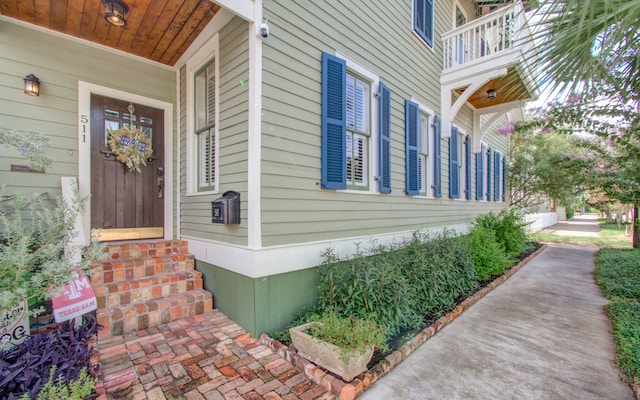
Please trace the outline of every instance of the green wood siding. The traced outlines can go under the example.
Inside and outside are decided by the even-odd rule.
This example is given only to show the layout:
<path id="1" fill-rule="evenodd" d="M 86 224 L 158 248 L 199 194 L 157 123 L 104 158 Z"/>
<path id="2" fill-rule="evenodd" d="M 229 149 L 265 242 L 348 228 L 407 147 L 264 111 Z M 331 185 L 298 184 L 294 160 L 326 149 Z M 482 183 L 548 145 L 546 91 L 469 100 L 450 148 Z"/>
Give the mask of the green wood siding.
<path id="1" fill-rule="evenodd" d="M 247 232 L 246 223 L 247 219 L 248 121 L 249 58 L 248 51 L 248 24 L 236 16 L 219 33 L 219 157 L 219 194 L 186 196 L 186 160 L 193 155 L 186 155 L 186 139 L 190 133 L 186 131 L 187 105 L 186 81 L 187 77 L 186 68 L 180 69 L 180 104 L 181 116 L 180 125 L 181 129 L 180 158 L 181 234 L 240 245 L 247 245 Z M 241 209 L 242 221 L 240 225 L 211 224 L 211 202 L 230 189 L 241 193 Z"/>
<path id="2" fill-rule="evenodd" d="M 404 194 L 405 177 L 404 100 L 414 98 L 439 113 L 442 46 L 439 35 L 452 29 L 453 1 L 436 2 L 434 50 L 430 49 L 412 30 L 412 1 L 378 1 L 363 2 L 264 2 L 265 16 L 269 21 L 272 35 L 263 44 L 262 197 L 262 241 L 265 246 L 371 235 L 429 227 L 467 223 L 477 214 L 503 207 L 503 203 L 484 203 L 448 199 L 448 139 L 442 138 L 442 199 L 415 198 Z M 332 53 L 337 51 L 376 74 L 391 89 L 391 193 L 387 195 L 338 192 L 320 189 L 320 105 L 321 51 Z M 471 135 L 472 111 L 464 106 L 455 121 Z M 487 142 L 505 154 L 507 147 L 486 138 Z M 375 190 L 377 186 L 375 182 L 370 186 Z"/>
<path id="3" fill-rule="evenodd" d="M 315 291 L 318 280 L 317 268 L 308 269 L 261 278 L 253 279 L 201 261 L 196 261 L 196 270 L 203 272 L 204 288 L 212 292 L 214 297 L 214 306 L 239 324 L 248 331 L 257 337 L 263 332 L 271 333 L 284 329 L 290 322 L 296 313 L 304 306 L 312 306 L 316 301 Z"/>
<path id="4" fill-rule="evenodd" d="M 0 147 L 0 184 L 6 185 L 9 193 L 20 191 L 28 195 L 35 192 L 48 192 L 53 195 L 60 193 L 60 176 L 78 176 L 78 84 L 79 80 L 152 98 L 175 104 L 175 72 L 168 69 L 150 64 L 61 37 L 26 28 L 9 22 L 2 22 L 0 29 L 0 127 L 33 131 L 47 134 L 50 139 L 50 147 L 46 154 L 54 158 L 54 165 L 43 174 L 10 172 L 10 164 L 27 164 L 19 153 L 11 148 Z M 23 93 L 23 78 L 31 72 L 41 79 L 40 97 L 32 97 Z"/>

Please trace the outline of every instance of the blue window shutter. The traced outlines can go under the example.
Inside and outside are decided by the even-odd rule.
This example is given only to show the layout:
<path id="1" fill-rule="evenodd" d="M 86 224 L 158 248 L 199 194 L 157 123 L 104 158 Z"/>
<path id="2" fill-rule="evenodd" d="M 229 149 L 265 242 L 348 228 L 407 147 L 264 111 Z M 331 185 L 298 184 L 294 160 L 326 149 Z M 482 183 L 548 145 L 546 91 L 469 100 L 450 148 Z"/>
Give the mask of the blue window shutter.
<path id="1" fill-rule="evenodd" d="M 502 174 L 503 172 L 502 179 L 503 184 L 502 187 L 502 201 L 506 201 L 506 197 L 507 177 L 507 166 L 506 168 L 507 162 L 506 157 L 502 157 Z"/>
<path id="2" fill-rule="evenodd" d="M 338 57 L 323 52 L 322 57 L 322 104 L 321 127 L 322 136 L 321 157 L 321 188 L 326 189 L 346 189 L 346 158 L 345 154 L 346 144 L 346 102 L 345 98 L 346 88 L 346 62 Z"/>
<path id="3" fill-rule="evenodd" d="M 405 152 L 406 174 L 405 193 L 408 195 L 419 195 L 419 184 L 418 180 L 419 174 L 418 168 L 419 130 L 419 106 L 415 103 L 405 99 Z"/>
<path id="4" fill-rule="evenodd" d="M 459 198 L 459 176 L 458 143 L 458 130 L 456 127 L 452 127 L 451 131 L 451 135 L 449 139 L 449 198 Z"/>
<path id="5" fill-rule="evenodd" d="M 492 153 L 492 149 L 488 148 L 487 152 L 486 173 L 487 179 L 486 196 L 486 200 L 489 201 L 491 200 L 491 175 Z"/>
<path id="6" fill-rule="evenodd" d="M 441 122 L 439 116 L 435 116 L 434 119 L 434 197 L 439 198 L 441 197 Z"/>
<path id="7" fill-rule="evenodd" d="M 380 193 L 391 193 L 391 177 L 390 154 L 390 119 L 391 107 L 390 98 L 391 94 L 389 89 L 384 83 L 380 82 L 379 87 L 379 162 L 379 189 Z"/>
<path id="8" fill-rule="evenodd" d="M 465 142 L 465 197 L 468 201 L 472 199 L 471 186 L 471 137 L 468 135 L 466 135 Z"/>
<path id="9" fill-rule="evenodd" d="M 497 151 L 495 151 L 494 156 L 494 189 L 493 200 L 497 202 L 500 200 L 500 182 L 501 184 L 500 175 L 500 160 L 501 154 Z"/>
<path id="10" fill-rule="evenodd" d="M 484 182 L 484 174 L 483 170 L 484 162 L 483 158 L 484 152 L 484 147 L 482 144 L 480 152 L 476 153 L 476 200 L 482 200 L 484 197 L 484 190 L 483 186 Z"/>

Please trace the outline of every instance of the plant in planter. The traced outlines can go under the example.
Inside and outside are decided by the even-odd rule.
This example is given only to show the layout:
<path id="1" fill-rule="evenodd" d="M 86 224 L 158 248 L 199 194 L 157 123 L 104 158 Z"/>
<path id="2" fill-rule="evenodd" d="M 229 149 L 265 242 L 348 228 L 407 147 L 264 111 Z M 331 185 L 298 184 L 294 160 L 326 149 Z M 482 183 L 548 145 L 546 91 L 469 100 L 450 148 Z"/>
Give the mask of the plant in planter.
<path id="1" fill-rule="evenodd" d="M 320 316 L 313 316 L 310 322 L 290 329 L 290 333 L 292 342 L 298 350 L 299 354 L 320 366 L 340 376 L 347 382 L 351 381 L 358 375 L 366 370 L 366 366 L 373 354 L 375 348 L 386 349 L 386 337 L 384 329 L 371 319 L 342 318 L 338 316 L 334 310 L 327 310 Z"/>

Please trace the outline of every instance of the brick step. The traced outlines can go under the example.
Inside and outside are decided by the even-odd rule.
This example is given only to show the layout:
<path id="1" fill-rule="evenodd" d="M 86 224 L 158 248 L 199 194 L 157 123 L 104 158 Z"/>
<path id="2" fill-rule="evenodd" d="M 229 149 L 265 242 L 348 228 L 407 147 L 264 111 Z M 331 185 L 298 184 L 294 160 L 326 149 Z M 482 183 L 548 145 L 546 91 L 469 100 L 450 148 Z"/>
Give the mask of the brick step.
<path id="1" fill-rule="evenodd" d="M 102 261 L 110 261 L 124 259 L 131 259 L 180 254 L 188 254 L 188 246 L 186 241 L 178 240 L 154 240 L 150 241 L 141 241 L 131 242 L 111 243 L 106 245 L 103 256 L 99 259 Z"/>
<path id="2" fill-rule="evenodd" d="M 181 253 L 180 254 L 156 256 L 143 258 L 131 258 L 112 260 L 103 260 L 92 263 L 91 268 L 91 281 L 94 286 L 103 284 L 106 285 L 113 283 L 145 278 L 160 275 L 194 270 L 195 263 L 194 258 L 191 254 Z"/>
<path id="3" fill-rule="evenodd" d="M 200 289 L 187 292 L 129 304 L 106 308 L 99 308 L 97 312 L 97 320 L 104 328 L 98 332 L 99 339 L 104 339 L 133 332 L 160 324 L 194 316 L 211 311 L 213 307 L 213 301 L 212 294 L 205 290 Z"/>
<path id="4" fill-rule="evenodd" d="M 106 284 L 101 284 L 93 285 L 97 300 L 98 308 L 107 308 L 150 300 L 186 292 L 203 288 L 202 273 L 196 270 L 186 271 L 152 276 Z"/>

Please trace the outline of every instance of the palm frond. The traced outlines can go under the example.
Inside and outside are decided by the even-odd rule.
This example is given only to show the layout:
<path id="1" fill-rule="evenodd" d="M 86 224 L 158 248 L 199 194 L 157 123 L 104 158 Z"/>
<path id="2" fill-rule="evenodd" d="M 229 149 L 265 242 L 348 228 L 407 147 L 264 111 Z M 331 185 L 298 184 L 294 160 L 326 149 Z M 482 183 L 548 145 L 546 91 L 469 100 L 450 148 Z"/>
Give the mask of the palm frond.
<path id="1" fill-rule="evenodd" d="M 536 61 L 538 83 L 542 85 L 556 85 L 560 90 L 573 91 L 595 87 L 600 85 L 615 89 L 626 99 L 637 99 L 640 89 L 639 55 L 640 45 L 640 0 L 548 0 L 542 2 L 532 23 L 533 38 L 536 44 Z"/>

